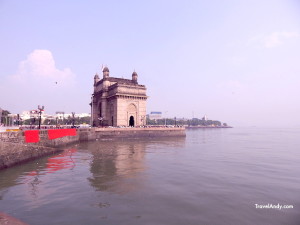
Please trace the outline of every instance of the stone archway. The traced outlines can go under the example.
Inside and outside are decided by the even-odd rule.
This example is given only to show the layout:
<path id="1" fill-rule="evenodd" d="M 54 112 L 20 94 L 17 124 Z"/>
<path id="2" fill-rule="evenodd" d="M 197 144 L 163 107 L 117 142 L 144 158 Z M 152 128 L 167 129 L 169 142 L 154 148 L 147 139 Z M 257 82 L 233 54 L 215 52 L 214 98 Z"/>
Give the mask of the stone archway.
<path id="1" fill-rule="evenodd" d="M 137 108 L 135 104 L 132 103 L 128 105 L 127 110 L 127 116 L 128 126 L 134 126 L 138 125 L 137 122 Z"/>
<path id="2" fill-rule="evenodd" d="M 129 121 L 129 126 L 130 126 L 134 127 L 135 125 L 134 117 L 132 116 L 130 116 Z"/>

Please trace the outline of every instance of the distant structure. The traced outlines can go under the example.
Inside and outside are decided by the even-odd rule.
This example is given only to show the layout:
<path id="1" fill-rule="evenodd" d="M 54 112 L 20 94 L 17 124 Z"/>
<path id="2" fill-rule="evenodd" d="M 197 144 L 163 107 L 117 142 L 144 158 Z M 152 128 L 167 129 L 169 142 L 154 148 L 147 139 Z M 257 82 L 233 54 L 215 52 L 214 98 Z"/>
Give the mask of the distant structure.
<path id="1" fill-rule="evenodd" d="M 62 119 L 62 120 L 67 119 L 72 117 L 74 116 L 70 113 L 66 113 L 61 111 L 57 111 L 55 114 L 55 115 L 46 114 L 44 110 L 43 112 L 42 110 L 41 119 L 43 123 L 47 118 L 47 120 L 51 120 Z M 39 114 L 38 110 L 32 110 L 28 111 L 23 111 L 22 114 L 19 114 L 21 120 L 21 121 L 25 121 L 31 119 L 32 121 L 35 117 L 36 120 L 39 116 Z M 78 113 L 73 115 L 77 118 L 91 117 L 90 113 Z M 17 118 L 17 116 L 18 114 L 9 114 L 10 117 Z"/>
<path id="2" fill-rule="evenodd" d="M 0 125 L 1 127 L 2 115 L 2 111 L 3 111 L 0 106 Z"/>
<path id="3" fill-rule="evenodd" d="M 149 115 L 149 119 L 151 120 L 155 120 L 162 119 L 162 112 L 151 112 Z"/>
<path id="4" fill-rule="evenodd" d="M 94 77 L 94 91 L 92 97 L 91 107 L 92 121 L 93 126 L 140 126 L 146 124 L 146 102 L 147 98 L 145 85 L 138 84 L 138 74 L 134 71 L 132 74 L 132 79 L 126 79 L 120 78 L 110 77 L 108 67 L 104 67 L 102 71 L 103 73 L 103 77 L 104 78 L 100 79 L 98 73 Z"/>

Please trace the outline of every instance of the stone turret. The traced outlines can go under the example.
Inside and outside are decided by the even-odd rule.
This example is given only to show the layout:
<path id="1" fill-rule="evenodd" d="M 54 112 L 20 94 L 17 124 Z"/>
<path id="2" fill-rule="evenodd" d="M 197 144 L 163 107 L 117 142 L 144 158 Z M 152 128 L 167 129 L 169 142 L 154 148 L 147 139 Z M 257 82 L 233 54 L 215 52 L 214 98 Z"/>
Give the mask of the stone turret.
<path id="1" fill-rule="evenodd" d="M 102 71 L 103 73 L 103 79 L 105 79 L 109 77 L 109 71 L 108 67 L 105 66 Z"/>
<path id="2" fill-rule="evenodd" d="M 137 84 L 138 82 L 137 83 L 138 76 L 136 72 L 134 71 L 132 74 L 132 81 Z"/>
<path id="3" fill-rule="evenodd" d="M 96 85 L 98 81 L 100 81 L 99 75 L 96 73 L 94 77 L 94 87 Z"/>

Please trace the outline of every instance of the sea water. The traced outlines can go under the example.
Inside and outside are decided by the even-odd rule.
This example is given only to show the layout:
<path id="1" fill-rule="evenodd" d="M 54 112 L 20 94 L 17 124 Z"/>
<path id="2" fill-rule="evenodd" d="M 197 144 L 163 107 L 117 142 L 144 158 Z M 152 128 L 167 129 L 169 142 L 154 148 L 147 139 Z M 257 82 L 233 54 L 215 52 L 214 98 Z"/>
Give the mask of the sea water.
<path id="1" fill-rule="evenodd" d="M 81 225 L 97 224 L 116 225 L 120 224 L 141 225 L 211 225 L 295 225 L 300 224 L 300 129 L 296 128 L 254 128 L 210 129 L 199 129 L 187 130 L 186 138 L 165 138 L 109 140 L 82 143 L 67 147 L 63 152 L 0 171 L 0 211 L 32 225 L 64 224 Z"/>

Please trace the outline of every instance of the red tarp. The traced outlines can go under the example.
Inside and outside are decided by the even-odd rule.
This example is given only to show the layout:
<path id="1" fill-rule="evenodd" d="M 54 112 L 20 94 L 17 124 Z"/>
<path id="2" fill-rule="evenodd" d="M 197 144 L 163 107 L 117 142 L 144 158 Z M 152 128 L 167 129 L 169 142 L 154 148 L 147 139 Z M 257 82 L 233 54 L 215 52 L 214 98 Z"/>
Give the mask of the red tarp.
<path id="1" fill-rule="evenodd" d="M 25 142 L 28 143 L 35 143 L 39 142 L 39 130 L 26 130 L 24 134 L 25 134 Z"/>
<path id="2" fill-rule="evenodd" d="M 76 129 L 55 129 L 51 130 L 48 130 L 48 139 L 50 140 L 63 137 L 66 136 L 76 136 Z"/>

